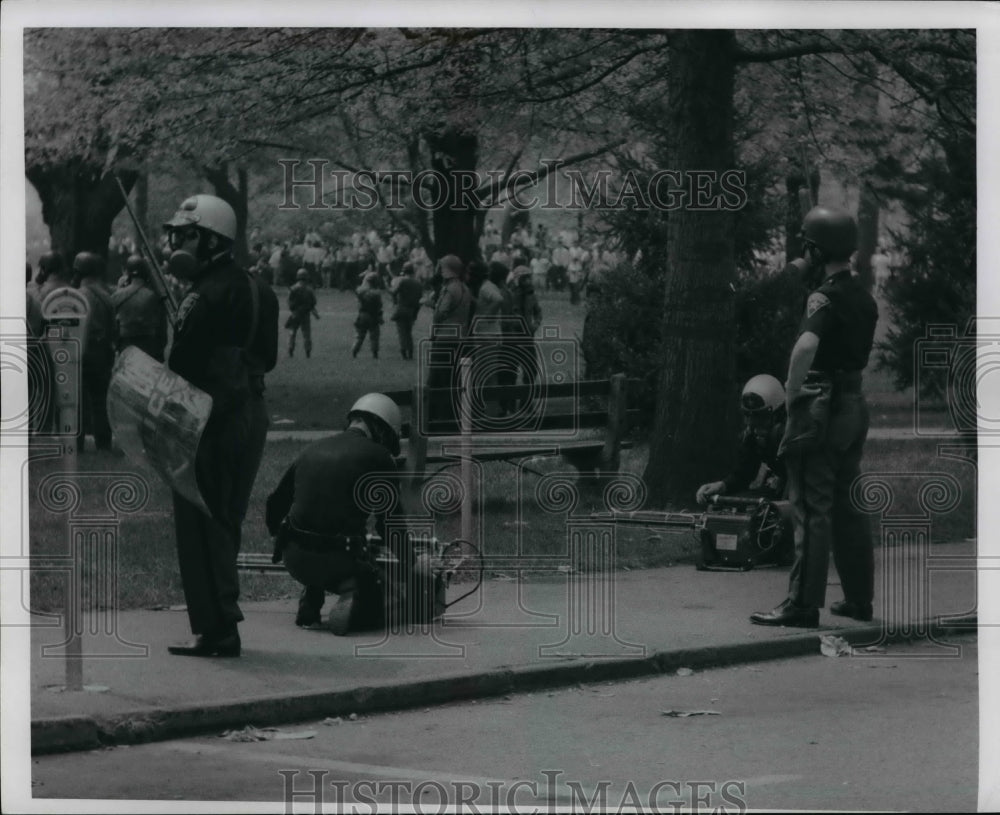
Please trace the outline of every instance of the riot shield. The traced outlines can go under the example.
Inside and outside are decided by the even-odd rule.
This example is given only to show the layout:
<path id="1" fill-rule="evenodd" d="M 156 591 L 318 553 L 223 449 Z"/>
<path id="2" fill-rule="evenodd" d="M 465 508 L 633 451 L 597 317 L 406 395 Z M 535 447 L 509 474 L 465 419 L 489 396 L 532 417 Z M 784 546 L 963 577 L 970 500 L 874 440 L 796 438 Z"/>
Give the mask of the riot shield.
<path id="1" fill-rule="evenodd" d="M 212 398 L 138 348 L 131 346 L 120 353 L 114 367 L 107 400 L 108 417 L 117 443 L 132 460 L 149 464 L 170 487 L 201 508 L 206 514 L 210 514 L 201 496 L 195 474 L 195 460 L 200 440 L 212 409 Z"/>

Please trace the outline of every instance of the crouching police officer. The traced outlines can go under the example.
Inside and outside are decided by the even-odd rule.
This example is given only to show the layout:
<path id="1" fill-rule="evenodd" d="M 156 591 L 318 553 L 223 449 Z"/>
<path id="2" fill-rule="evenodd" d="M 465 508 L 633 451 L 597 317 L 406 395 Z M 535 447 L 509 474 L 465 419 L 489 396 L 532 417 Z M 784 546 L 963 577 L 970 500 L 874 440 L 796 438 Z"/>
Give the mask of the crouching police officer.
<path id="1" fill-rule="evenodd" d="M 786 412 L 784 388 L 775 377 L 763 373 L 748 380 L 743 389 L 740 402 L 744 421 L 744 429 L 740 437 L 736 463 L 733 471 L 722 480 L 703 484 L 696 493 L 697 502 L 704 505 L 714 496 L 737 494 L 742 497 L 754 499 L 763 498 L 770 502 L 780 502 L 782 519 L 775 545 L 760 562 L 773 562 L 786 566 L 792 559 L 792 534 L 785 503 L 786 477 L 784 462 L 777 454 L 785 429 Z M 711 535 L 702 535 L 702 563 L 707 565 L 719 560 Z M 756 481 L 763 464 L 767 467 L 759 487 L 750 490 L 750 485 Z"/>
<path id="2" fill-rule="evenodd" d="M 850 259 L 857 246 L 857 227 L 850 214 L 819 206 L 807 213 L 802 226 L 806 257 L 794 262 L 812 280 L 798 339 L 791 352 L 786 387 L 787 425 L 778 455 L 785 456 L 794 524 L 795 555 L 786 599 L 772 611 L 751 614 L 753 624 L 816 628 L 825 597 L 831 549 L 845 597 L 829 607 L 832 614 L 868 621 L 873 615 L 874 570 L 873 547 L 867 518 L 852 505 L 849 488 L 859 473 L 869 422 L 868 408 L 861 389 L 863 368 L 867 367 L 878 316 L 877 304 L 850 270 Z"/>
<path id="3" fill-rule="evenodd" d="M 172 654 L 196 656 L 240 656 L 241 645 L 237 624 L 244 618 L 238 604 L 239 588 L 237 561 L 243 521 L 265 443 L 268 418 L 264 397 L 264 374 L 276 365 L 278 338 L 278 301 L 272 290 L 234 262 L 232 250 L 237 228 L 236 214 L 229 204 L 212 195 L 197 195 L 187 199 L 165 226 L 172 251 L 168 267 L 175 276 L 190 280 L 193 286 L 178 308 L 174 338 L 168 361 L 169 368 L 213 398 L 212 410 L 197 450 L 195 469 L 199 490 L 209 514 L 175 491 L 174 508 L 179 564 L 191 629 L 197 638 L 192 643 L 168 647 Z"/>
<path id="4" fill-rule="evenodd" d="M 400 501 L 394 457 L 400 450 L 401 414 L 396 403 L 382 393 L 370 393 L 357 400 L 348 413 L 348 426 L 343 433 L 312 443 L 287 470 L 266 504 L 266 524 L 276 539 L 274 562 L 283 560 L 290 575 L 304 585 L 295 624 L 308 627 L 320 622 L 326 591 L 340 595 L 326 622 L 332 632 L 341 636 L 351 629 L 377 627 L 383 619 L 384 599 L 372 555 L 367 548 L 366 533 L 373 506 L 365 498 L 380 492 L 379 505 L 387 508 L 376 515 L 375 531 L 386 541 L 385 522 Z M 393 553 L 405 562 L 404 553 Z"/>
<path id="5" fill-rule="evenodd" d="M 736 464 L 731 474 L 722 480 L 703 484 L 696 492 L 697 503 L 705 504 L 711 496 L 740 492 L 745 493 L 756 478 L 763 463 L 770 470 L 758 495 L 773 500 L 783 498 L 785 482 L 785 466 L 778 458 L 778 448 L 785 429 L 785 395 L 783 385 L 774 377 L 763 373 L 747 381 L 741 395 L 741 408 L 744 420 L 744 430 L 740 438 Z"/>

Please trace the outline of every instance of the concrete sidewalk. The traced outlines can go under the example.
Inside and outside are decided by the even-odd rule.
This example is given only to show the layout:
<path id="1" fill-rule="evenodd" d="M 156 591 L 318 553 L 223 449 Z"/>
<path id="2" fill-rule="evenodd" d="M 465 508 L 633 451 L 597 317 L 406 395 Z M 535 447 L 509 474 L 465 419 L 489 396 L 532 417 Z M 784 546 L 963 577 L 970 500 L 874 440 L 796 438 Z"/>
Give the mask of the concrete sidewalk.
<path id="1" fill-rule="evenodd" d="M 443 620 L 426 630 L 335 637 L 324 631 L 301 630 L 294 625 L 295 600 L 245 603 L 241 659 L 205 659 L 170 656 L 165 645 L 189 637 L 184 610 L 118 612 L 87 619 L 90 630 L 83 638 L 83 691 L 67 691 L 59 621 L 35 618 L 31 633 L 31 708 L 32 752 L 41 753 L 163 739 L 253 725 L 260 727 L 328 717 L 431 705 L 551 686 L 636 677 L 664 672 L 819 653 L 819 635 L 836 633 L 858 647 L 902 639 L 936 637 L 946 644 L 947 630 L 975 628 L 976 542 L 934 545 L 928 552 L 900 547 L 877 549 L 876 621 L 863 624 L 822 613 L 820 631 L 753 626 L 747 619 L 752 610 L 769 610 L 784 597 L 788 570 L 758 569 L 748 572 L 700 572 L 690 565 L 595 576 L 527 571 L 515 578 L 487 578 L 481 592 L 451 607 Z M 831 583 L 827 602 L 841 598 L 839 586 Z M 292 580 L 279 574 L 274 579 L 288 581 L 290 595 L 298 592 Z M 468 589 L 460 584 L 449 589 L 453 598 Z"/>

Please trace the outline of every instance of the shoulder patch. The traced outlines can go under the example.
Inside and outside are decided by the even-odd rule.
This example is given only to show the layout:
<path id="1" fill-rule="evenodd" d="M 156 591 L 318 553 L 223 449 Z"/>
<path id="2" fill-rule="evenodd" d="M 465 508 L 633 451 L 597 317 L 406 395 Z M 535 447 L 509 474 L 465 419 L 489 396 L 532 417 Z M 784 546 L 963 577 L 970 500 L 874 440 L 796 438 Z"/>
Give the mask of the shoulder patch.
<path id="1" fill-rule="evenodd" d="M 200 295 L 195 292 L 190 292 L 180 304 L 177 311 L 176 320 L 176 327 L 178 332 L 182 331 L 187 317 L 200 299 Z"/>
<path id="2" fill-rule="evenodd" d="M 811 318 L 817 311 L 831 304 L 827 296 L 819 292 L 813 292 L 807 300 L 806 313 L 807 318 Z"/>

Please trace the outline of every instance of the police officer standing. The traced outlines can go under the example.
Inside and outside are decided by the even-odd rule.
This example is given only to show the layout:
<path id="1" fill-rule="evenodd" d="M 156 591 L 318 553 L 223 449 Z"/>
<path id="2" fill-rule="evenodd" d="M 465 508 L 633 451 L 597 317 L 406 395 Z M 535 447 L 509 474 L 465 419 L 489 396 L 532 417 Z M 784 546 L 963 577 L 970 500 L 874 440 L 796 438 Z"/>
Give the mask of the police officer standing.
<path id="1" fill-rule="evenodd" d="M 393 282 L 391 292 L 394 299 L 395 307 L 390 319 L 396 323 L 401 355 L 404 360 L 412 360 L 414 348 L 412 330 L 421 306 L 423 295 L 423 285 L 415 279 L 415 269 L 413 263 L 408 261 L 403 264 L 401 274 Z"/>
<path id="2" fill-rule="evenodd" d="M 310 283 L 310 273 L 308 269 L 302 268 L 297 271 L 295 284 L 290 288 L 288 296 L 288 307 L 290 314 L 285 326 L 290 329 L 288 356 L 293 357 L 297 333 L 301 329 L 306 357 L 310 358 L 313 345 L 311 334 L 311 319 L 314 315 L 319 320 L 319 315 L 316 309 L 317 301 L 315 293 Z"/>
<path id="3" fill-rule="evenodd" d="M 88 302 L 88 314 L 81 369 L 82 424 L 77 439 L 77 451 L 84 452 L 84 430 L 88 428 L 94 437 L 96 450 L 112 450 L 112 433 L 106 405 L 117 341 L 117 326 L 111 296 L 104 283 L 105 262 L 98 254 L 84 251 L 76 255 L 73 265 L 74 275 L 78 282 L 78 287 Z"/>
<path id="4" fill-rule="evenodd" d="M 400 450 L 401 414 L 398 405 L 382 393 L 370 393 L 357 400 L 348 413 L 348 426 L 344 432 L 311 444 L 288 469 L 266 503 L 266 524 L 276 539 L 274 562 L 283 560 L 290 575 L 305 586 L 299 602 L 296 625 L 309 626 L 319 623 L 327 590 L 340 596 L 326 623 L 337 636 L 382 619 L 383 598 L 367 549 L 366 534 L 371 508 L 363 505 L 363 495 L 388 490 L 386 513 L 398 504 L 399 494 L 394 457 Z M 385 512 L 376 516 L 376 530 L 385 541 Z"/>
<path id="5" fill-rule="evenodd" d="M 219 197 L 198 194 L 185 200 L 165 226 L 172 251 L 168 266 L 173 275 L 192 281 L 191 289 L 178 308 L 174 339 L 168 361 L 170 369 L 213 397 L 212 411 L 200 443 L 195 464 L 198 485 L 209 515 L 175 491 L 174 508 L 179 564 L 191 629 L 197 638 L 192 642 L 167 648 L 172 654 L 196 656 L 239 656 L 242 649 L 237 624 L 244 618 L 238 605 L 239 587 L 237 565 L 242 523 L 265 443 L 268 418 L 264 398 L 264 374 L 273 368 L 277 359 L 278 301 L 272 290 L 234 262 L 232 251 L 237 225 L 234 209 Z"/>
<path id="6" fill-rule="evenodd" d="M 167 318 L 165 306 L 151 284 L 150 271 L 147 263 L 140 255 L 132 255 L 127 260 L 125 270 L 128 280 L 125 286 L 114 291 L 111 296 L 115 310 L 118 329 L 118 346 L 119 352 L 130 346 L 136 346 L 156 360 L 162 363 L 167 340 Z"/>
<path id="7" fill-rule="evenodd" d="M 852 506 L 849 487 L 858 475 L 869 423 L 867 404 L 861 390 L 862 372 L 868 363 L 879 311 L 873 298 L 850 271 L 850 259 L 857 246 L 857 226 L 847 213 L 816 206 L 806 216 L 802 227 L 806 258 L 795 262 L 819 284 L 808 298 L 799 336 L 791 352 L 786 389 L 788 419 L 779 454 L 785 455 L 794 523 L 795 560 L 791 569 L 787 599 L 770 612 L 756 612 L 750 618 L 754 624 L 816 628 L 825 599 L 830 550 L 846 597 L 830 606 L 832 614 L 866 621 L 872 619 L 874 586 L 873 548 L 867 518 Z"/>

